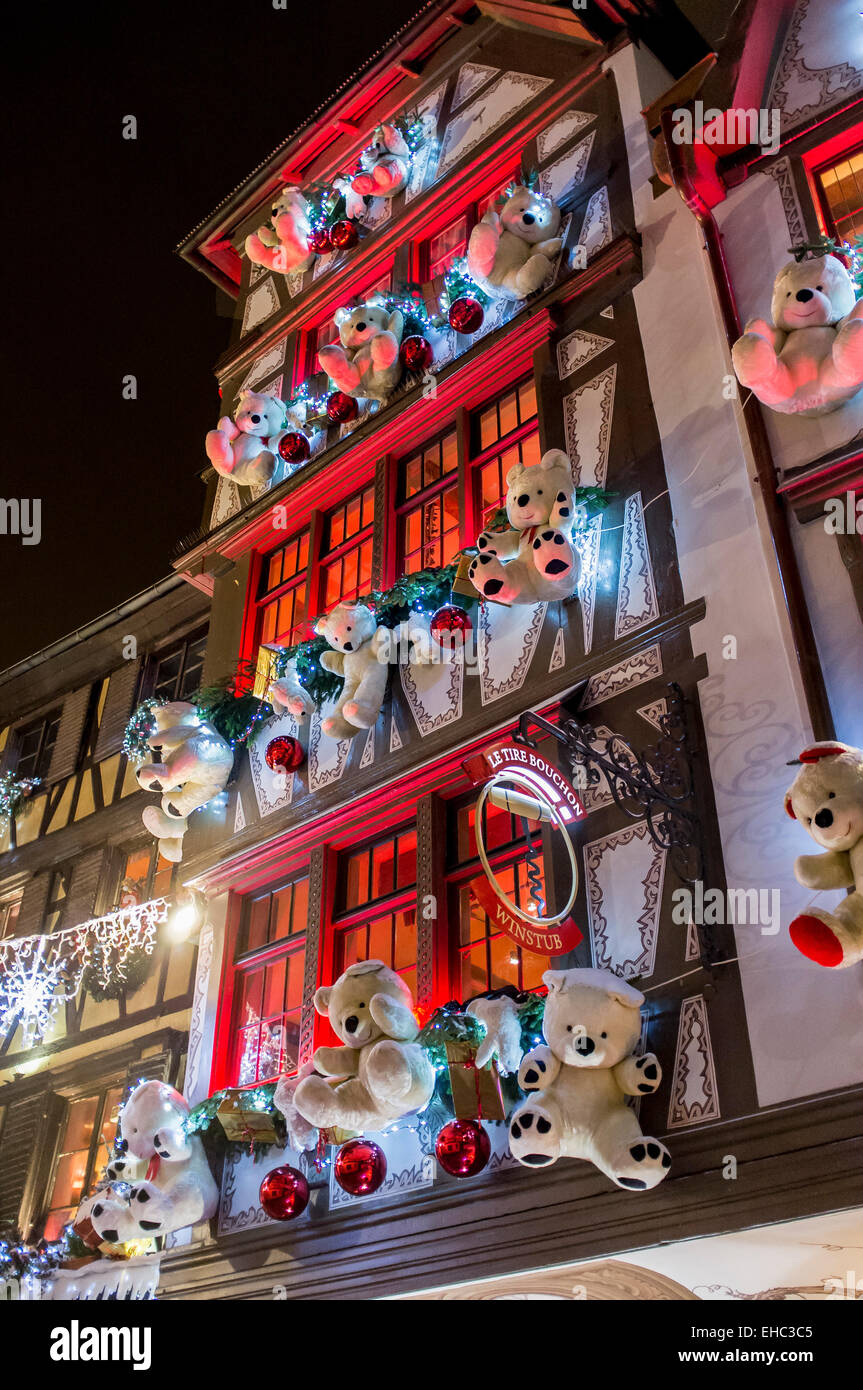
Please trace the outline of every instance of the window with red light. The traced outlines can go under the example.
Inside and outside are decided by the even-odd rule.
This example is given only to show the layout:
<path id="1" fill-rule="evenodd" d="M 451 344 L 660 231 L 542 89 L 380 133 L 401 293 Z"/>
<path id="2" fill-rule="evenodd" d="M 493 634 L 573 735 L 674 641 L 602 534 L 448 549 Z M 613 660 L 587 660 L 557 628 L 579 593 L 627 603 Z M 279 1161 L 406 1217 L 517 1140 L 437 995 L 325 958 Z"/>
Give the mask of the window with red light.
<path id="1" fill-rule="evenodd" d="M 503 505 L 506 491 L 506 473 L 518 461 L 528 465 L 538 464 L 540 456 L 535 385 L 532 376 L 471 415 L 471 468 L 477 513 L 481 517 Z"/>
<path id="2" fill-rule="evenodd" d="M 489 206 L 502 195 L 509 184 L 516 181 L 514 177 L 497 186 L 478 201 L 470 203 L 450 224 L 420 244 L 414 266 L 415 279 L 428 287 L 426 293 L 426 306 L 430 314 L 439 312 L 439 298 L 444 286 L 444 276 L 455 260 L 466 255 L 471 231 L 482 218 Z"/>
<path id="3" fill-rule="evenodd" d="M 371 584 L 372 568 L 374 507 L 374 486 L 370 486 L 328 513 L 324 529 L 319 607 L 324 611 L 328 611 L 341 600 L 352 600 L 368 592 Z"/>
<path id="4" fill-rule="evenodd" d="M 261 613 L 259 635 L 259 642 L 289 646 L 307 637 L 308 602 L 309 530 L 305 529 L 265 558 L 261 582 Z"/>
<path id="5" fill-rule="evenodd" d="M 449 841 L 449 920 L 451 924 L 451 964 L 453 988 L 461 999 L 468 999 L 487 990 L 511 985 L 524 990 L 541 988 L 543 972 L 550 967 L 550 959 L 522 949 L 510 937 L 496 928 L 472 893 L 469 881 L 483 874 L 476 847 L 475 824 L 476 795 L 472 794 L 469 802 L 450 808 Z M 525 856 L 526 840 L 524 821 L 486 801 L 483 811 L 483 838 L 489 860 L 502 888 L 518 906 L 530 914 L 539 914 L 541 908 L 531 896 Z M 537 851 L 535 863 L 544 889 L 542 846 L 539 827 L 530 822 L 531 841 Z"/>
<path id="6" fill-rule="evenodd" d="M 232 1084 L 242 1086 L 268 1080 L 297 1068 L 304 969 L 308 898 L 308 874 L 303 874 L 263 893 L 246 895 L 242 904 L 234 980 L 234 1009 L 232 1035 Z"/>
<path id="7" fill-rule="evenodd" d="M 296 357 L 295 386 L 299 386 L 301 382 L 317 377 L 318 381 L 314 385 L 313 392 L 325 392 L 327 378 L 318 361 L 317 354 L 321 347 L 339 341 L 339 332 L 332 312 L 328 317 L 301 334 Z M 363 303 L 376 293 L 388 294 L 392 287 L 392 267 L 361 291 L 351 296 L 350 302 Z"/>
<path id="8" fill-rule="evenodd" d="M 119 1107 L 123 1097 L 123 1086 L 115 1086 L 99 1092 L 70 1100 L 49 1189 L 44 1237 L 48 1241 L 57 1240 L 65 1226 L 72 1220 L 81 1200 L 90 1191 L 109 1159 L 116 1131 Z"/>
<path id="9" fill-rule="evenodd" d="M 399 467 L 399 541 L 400 573 L 407 574 L 448 564 L 461 547 L 458 474 L 459 468 L 457 434 L 452 430 L 403 461 Z"/>
<path id="10" fill-rule="evenodd" d="M 417 935 L 416 930 L 416 829 L 411 825 L 387 837 L 339 855 L 334 927 L 336 948 L 334 978 L 352 963 L 369 959 L 381 960 L 395 970 L 414 993 L 416 986 Z"/>
<path id="11" fill-rule="evenodd" d="M 840 157 L 813 169 L 813 175 L 823 218 L 828 234 L 839 240 L 852 242 L 863 233 L 863 146 L 859 146 Z"/>

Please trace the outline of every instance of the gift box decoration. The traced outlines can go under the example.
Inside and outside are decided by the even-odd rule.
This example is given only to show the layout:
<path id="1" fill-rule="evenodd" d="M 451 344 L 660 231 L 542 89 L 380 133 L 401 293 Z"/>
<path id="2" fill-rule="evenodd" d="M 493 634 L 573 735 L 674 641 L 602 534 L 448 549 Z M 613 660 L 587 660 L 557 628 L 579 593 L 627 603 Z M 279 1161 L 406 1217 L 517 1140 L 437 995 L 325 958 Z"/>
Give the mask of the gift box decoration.
<path id="1" fill-rule="evenodd" d="M 454 1114 L 457 1119 L 478 1119 L 492 1121 L 503 1121 L 505 1117 L 499 1074 L 496 1063 L 492 1061 L 482 1068 L 476 1068 L 475 1061 L 477 1048 L 467 1041 L 447 1041 L 445 1047 Z"/>
<path id="2" fill-rule="evenodd" d="M 223 1098 L 216 1113 L 228 1141 L 249 1144 L 271 1144 L 279 1142 L 274 1126 L 274 1118 L 271 1112 L 257 1107 L 251 1101 L 252 1092 L 241 1089 L 230 1089 Z"/>

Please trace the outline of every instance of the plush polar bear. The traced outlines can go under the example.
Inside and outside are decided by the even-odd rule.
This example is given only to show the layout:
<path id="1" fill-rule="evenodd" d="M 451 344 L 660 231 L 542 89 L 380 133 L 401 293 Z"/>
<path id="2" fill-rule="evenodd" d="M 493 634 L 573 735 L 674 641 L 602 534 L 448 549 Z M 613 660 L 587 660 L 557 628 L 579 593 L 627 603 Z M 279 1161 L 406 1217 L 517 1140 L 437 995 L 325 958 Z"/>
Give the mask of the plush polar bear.
<path id="1" fill-rule="evenodd" d="M 476 1068 L 482 1068 L 495 1059 L 501 1074 L 512 1074 L 518 1071 L 522 1059 L 521 1032 L 517 1004 L 509 994 L 503 991 L 492 991 L 469 1003 L 466 1012 L 485 1025 L 487 1032 L 477 1048 L 475 1062 Z"/>
<path id="2" fill-rule="evenodd" d="M 640 1009 L 645 997 L 633 987 L 607 970 L 575 969 L 545 972 L 543 979 L 549 989 L 542 1028 L 548 1046 L 537 1047 L 523 1058 L 518 1075 L 519 1086 L 529 1094 L 510 1116 L 510 1151 L 519 1162 L 532 1167 L 548 1166 L 562 1156 L 588 1160 L 620 1187 L 639 1190 L 656 1186 L 667 1174 L 671 1159 L 663 1143 L 643 1135 L 635 1113 L 625 1102 L 626 1097 L 654 1093 L 661 1081 L 661 1071 L 656 1055 L 633 1056 L 640 1037 Z"/>
<path id="3" fill-rule="evenodd" d="M 435 1086 L 435 1072 L 425 1050 L 414 1042 L 418 1032 L 410 991 L 399 976 L 379 960 L 370 960 L 349 966 L 332 987 L 318 988 L 313 1002 L 318 1013 L 326 1016 L 345 1047 L 318 1047 L 313 1058 L 317 1074 L 300 1081 L 293 1098 L 297 1110 L 308 1122 L 322 1128 L 333 1126 L 364 1132 L 376 1132 L 398 1119 L 427 1105 Z M 351 1078 L 333 1088 L 324 1078 L 329 1076 Z"/>
<path id="4" fill-rule="evenodd" d="M 335 315 L 341 341 L 319 348 L 318 360 L 338 389 L 351 396 L 385 401 L 401 379 L 402 371 L 399 353 L 404 323 L 403 314 L 398 310 L 389 313 L 382 296 L 372 295 L 368 302 L 353 308 L 340 308 Z"/>
<path id="5" fill-rule="evenodd" d="M 351 220 L 360 220 L 366 215 L 366 198 L 354 190 L 350 179 L 342 176 L 338 176 L 332 180 L 332 186 L 335 191 L 343 196 L 345 200 L 345 217 Z"/>
<path id="6" fill-rule="evenodd" d="M 854 889 L 832 913 L 810 907 L 790 924 L 790 937 L 804 955 L 823 966 L 843 968 L 863 959 L 863 750 L 836 742 L 821 742 L 808 747 L 800 755 L 801 768 L 785 798 L 786 812 L 799 821 L 825 853 L 797 857 L 794 874 L 802 885 L 813 890 Z"/>
<path id="7" fill-rule="evenodd" d="M 271 209 L 272 226 L 263 225 L 245 239 L 245 252 L 251 262 L 285 274 L 308 270 L 315 258 L 308 245 L 311 228 L 309 217 L 309 205 L 297 187 L 288 186 L 279 192 Z"/>
<path id="8" fill-rule="evenodd" d="M 576 592 L 580 571 L 580 558 L 571 538 L 575 514 L 575 486 L 568 457 L 559 450 L 549 450 L 537 465 L 514 464 L 507 473 L 506 509 L 511 528 L 501 532 L 485 531 L 477 539 L 478 554 L 469 567 L 468 575 L 477 592 L 484 598 L 508 605 L 569 598 Z"/>
<path id="9" fill-rule="evenodd" d="M 189 702 L 177 701 L 153 707 L 154 730 L 148 739 L 149 746 L 161 752 L 161 762 L 144 764 L 137 770 L 137 781 L 143 789 L 162 793 L 161 809 L 150 805 L 141 814 L 146 827 L 159 841 L 160 854 L 173 863 L 182 859 L 182 839 L 188 827 L 187 817 L 224 790 L 233 767 L 234 752 L 211 723 L 203 719 Z"/>
<path id="10" fill-rule="evenodd" d="M 303 722 L 315 708 L 313 699 L 298 678 L 295 661 L 291 659 L 287 664 L 283 675 L 270 682 L 266 697 L 276 713 L 288 712 L 299 722 Z"/>
<path id="11" fill-rule="evenodd" d="M 361 171 L 352 178 L 351 187 L 355 193 L 364 196 L 392 197 L 406 186 L 410 167 L 410 151 L 406 141 L 392 124 L 382 124 L 376 128 L 371 143 L 360 155 Z"/>
<path id="12" fill-rule="evenodd" d="M 467 255 L 467 266 L 472 279 L 493 299 L 521 300 L 542 287 L 552 270 L 552 259 L 561 251 L 562 241 L 558 235 L 561 218 L 559 207 L 527 187 L 517 186 L 507 199 L 499 214 L 492 205 L 471 232 Z"/>
<path id="13" fill-rule="evenodd" d="M 273 1105 L 282 1115 L 285 1121 L 289 1145 L 298 1153 L 315 1150 L 318 1140 L 318 1129 L 301 1115 L 295 1104 L 295 1094 L 300 1083 L 315 1073 L 314 1062 L 306 1062 L 301 1065 L 295 1075 L 279 1077 L 273 1097 Z"/>
<path id="14" fill-rule="evenodd" d="M 857 301 L 855 289 L 847 270 L 835 256 L 828 255 L 786 264 L 775 279 L 772 303 L 773 325 L 758 317 L 748 322 L 743 336 L 733 345 L 732 360 L 738 379 L 764 404 L 777 412 L 814 416 L 831 413 L 853 397 L 863 386 L 863 300 Z"/>
<path id="15" fill-rule="evenodd" d="M 383 705 L 388 676 L 389 631 L 378 626 L 373 612 L 367 606 L 341 602 L 316 624 L 315 632 L 326 638 L 332 650 L 323 652 L 319 658 L 322 668 L 344 678 L 344 684 L 333 714 L 323 720 L 321 726 L 324 732 L 336 739 L 352 738 L 362 729 L 374 727 Z"/>
<path id="16" fill-rule="evenodd" d="M 217 473 L 245 486 L 256 486 L 268 482 L 275 471 L 278 442 L 288 428 L 287 409 L 284 403 L 272 396 L 242 389 L 232 418 L 222 416 L 216 429 L 208 432 L 205 442 L 206 454 Z"/>
<path id="17" fill-rule="evenodd" d="M 164 1235 L 212 1217 L 218 1205 L 218 1192 L 199 1135 L 187 1135 L 183 1124 L 190 1110 L 182 1096 L 172 1087 L 160 1081 L 148 1081 L 135 1088 L 121 1112 L 119 1126 L 131 1158 L 148 1163 L 147 1178 L 133 1180 L 127 1200 L 122 1200 L 115 1191 L 103 1196 L 100 1192 L 88 1204 L 88 1214 L 95 1230 L 102 1240 L 114 1243 L 147 1236 Z"/>

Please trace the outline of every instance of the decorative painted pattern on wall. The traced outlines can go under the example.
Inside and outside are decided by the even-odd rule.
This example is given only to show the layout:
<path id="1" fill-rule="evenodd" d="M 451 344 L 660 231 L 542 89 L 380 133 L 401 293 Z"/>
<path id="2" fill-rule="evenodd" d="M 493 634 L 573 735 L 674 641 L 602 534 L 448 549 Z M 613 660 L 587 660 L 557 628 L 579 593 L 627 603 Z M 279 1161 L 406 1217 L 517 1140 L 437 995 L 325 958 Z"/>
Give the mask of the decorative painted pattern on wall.
<path id="1" fill-rule="evenodd" d="M 599 968 L 611 969 L 627 978 L 633 976 L 649 976 L 653 973 L 667 851 L 656 846 L 650 837 L 646 821 L 638 821 L 584 846 L 584 863 L 588 906 L 595 964 Z"/>
<path id="2" fill-rule="evenodd" d="M 668 1129 L 683 1127 L 720 1117 L 720 1111 L 706 1001 L 703 995 L 697 994 L 682 1002 L 680 1014 L 668 1119 Z"/>

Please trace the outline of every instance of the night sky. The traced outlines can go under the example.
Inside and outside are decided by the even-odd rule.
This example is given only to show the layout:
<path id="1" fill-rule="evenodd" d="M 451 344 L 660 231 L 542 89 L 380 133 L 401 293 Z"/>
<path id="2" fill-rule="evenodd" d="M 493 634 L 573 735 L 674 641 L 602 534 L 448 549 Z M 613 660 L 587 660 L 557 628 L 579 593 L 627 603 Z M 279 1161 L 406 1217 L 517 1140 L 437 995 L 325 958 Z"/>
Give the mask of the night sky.
<path id="1" fill-rule="evenodd" d="M 4 21 L 5 288 L 6 390 L 1 497 L 42 498 L 41 544 L 23 545 L 19 536 L 0 534 L 0 670 L 93 619 L 168 573 L 174 544 L 202 520 L 203 437 L 221 412 L 212 365 L 227 345 L 233 303 L 174 253 L 175 245 L 372 53 L 420 8 L 420 0 L 395 0 L 360 6 L 326 0 L 275 10 L 270 0 L 102 4 L 88 8 L 50 3 L 10 8 Z M 138 401 L 122 400 L 122 377 L 131 372 L 138 378 Z M 132 113 L 138 120 L 138 141 L 122 139 L 122 119 Z"/>

